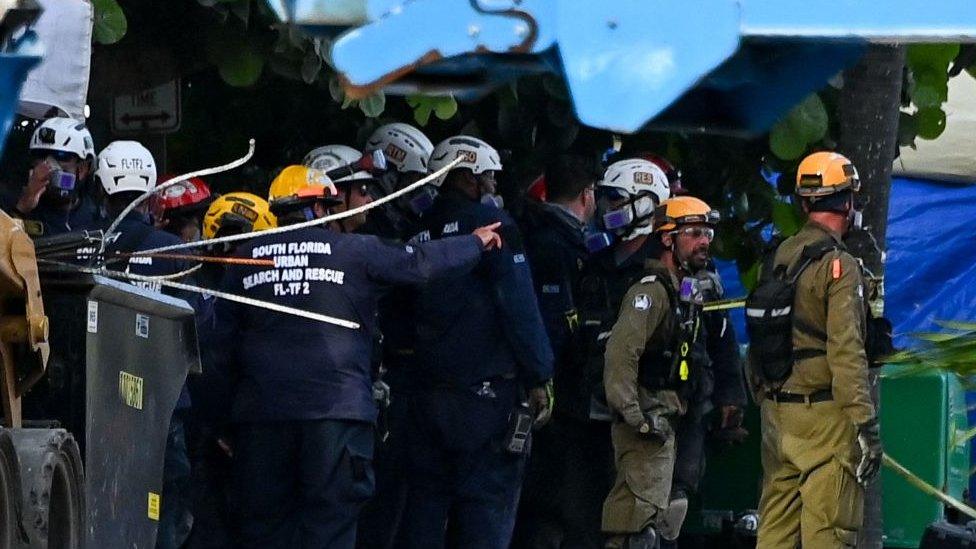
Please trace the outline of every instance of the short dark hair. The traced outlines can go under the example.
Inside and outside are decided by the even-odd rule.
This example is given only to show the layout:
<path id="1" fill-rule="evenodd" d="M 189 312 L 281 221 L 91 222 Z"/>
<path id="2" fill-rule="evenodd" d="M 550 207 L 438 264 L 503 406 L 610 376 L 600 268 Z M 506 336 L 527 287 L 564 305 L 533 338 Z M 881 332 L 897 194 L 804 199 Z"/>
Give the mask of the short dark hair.
<path id="1" fill-rule="evenodd" d="M 566 154 L 561 154 L 548 163 L 544 172 L 546 184 L 547 201 L 558 202 L 573 200 L 578 196 L 589 186 L 594 185 L 598 177 L 594 164 L 583 156 Z"/>

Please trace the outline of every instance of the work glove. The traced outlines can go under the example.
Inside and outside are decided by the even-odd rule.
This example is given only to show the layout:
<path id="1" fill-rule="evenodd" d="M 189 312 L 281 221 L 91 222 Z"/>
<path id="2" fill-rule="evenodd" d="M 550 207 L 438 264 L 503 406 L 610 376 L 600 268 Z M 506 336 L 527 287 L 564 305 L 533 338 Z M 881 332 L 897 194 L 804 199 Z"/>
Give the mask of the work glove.
<path id="1" fill-rule="evenodd" d="M 389 407 L 391 402 L 391 387 L 382 380 L 377 380 L 373 382 L 372 389 L 372 394 L 374 402 L 376 402 L 377 406 L 384 409 Z"/>
<path id="2" fill-rule="evenodd" d="M 639 434 L 646 439 L 662 443 L 666 442 L 672 431 L 670 423 L 663 415 L 645 413 L 645 421 L 637 429 Z"/>
<path id="3" fill-rule="evenodd" d="M 880 427 L 877 417 L 857 426 L 857 438 L 861 451 L 861 458 L 856 469 L 856 480 L 863 485 L 867 485 L 876 477 L 880 470 L 883 456 L 883 450 L 880 435 Z"/>
<path id="4" fill-rule="evenodd" d="M 541 428 L 549 422 L 553 413 L 554 399 L 553 383 L 550 379 L 544 385 L 531 389 L 528 396 L 530 410 L 534 418 L 533 425 L 535 429 Z"/>

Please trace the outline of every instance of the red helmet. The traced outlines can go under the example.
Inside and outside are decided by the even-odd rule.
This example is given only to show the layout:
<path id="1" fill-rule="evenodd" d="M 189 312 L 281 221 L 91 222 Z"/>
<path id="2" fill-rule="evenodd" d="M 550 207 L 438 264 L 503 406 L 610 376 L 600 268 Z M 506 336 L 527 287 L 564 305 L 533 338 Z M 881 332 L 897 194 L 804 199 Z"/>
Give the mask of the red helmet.
<path id="1" fill-rule="evenodd" d="M 545 177 L 544 175 L 540 175 L 526 188 L 526 196 L 539 202 L 545 202 L 547 199 L 547 189 Z"/>
<path id="2" fill-rule="evenodd" d="M 660 168 L 666 175 L 672 196 L 688 194 L 688 190 L 683 187 L 681 180 L 681 171 L 674 166 L 670 161 L 663 157 L 654 153 L 646 152 L 637 156 L 651 162 Z"/>
<path id="3" fill-rule="evenodd" d="M 179 210 L 189 211 L 198 209 L 205 210 L 211 201 L 211 192 L 207 184 L 201 178 L 192 178 L 169 187 L 154 195 L 151 209 L 155 217 L 159 218 Z M 160 179 L 163 184 L 175 175 L 164 175 Z"/>

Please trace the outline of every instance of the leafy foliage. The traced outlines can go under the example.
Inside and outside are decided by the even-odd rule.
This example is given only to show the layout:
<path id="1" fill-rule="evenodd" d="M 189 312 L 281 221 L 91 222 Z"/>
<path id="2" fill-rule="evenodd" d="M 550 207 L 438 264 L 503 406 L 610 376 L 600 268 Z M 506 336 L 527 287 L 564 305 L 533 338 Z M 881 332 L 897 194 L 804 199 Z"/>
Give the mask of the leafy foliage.
<path id="1" fill-rule="evenodd" d="M 123 38 L 127 31 L 127 19 L 122 9 L 119 5 L 116 0 L 93 0 L 94 16 L 93 35 L 93 39 L 96 43 L 103 44 L 114 44 Z"/>

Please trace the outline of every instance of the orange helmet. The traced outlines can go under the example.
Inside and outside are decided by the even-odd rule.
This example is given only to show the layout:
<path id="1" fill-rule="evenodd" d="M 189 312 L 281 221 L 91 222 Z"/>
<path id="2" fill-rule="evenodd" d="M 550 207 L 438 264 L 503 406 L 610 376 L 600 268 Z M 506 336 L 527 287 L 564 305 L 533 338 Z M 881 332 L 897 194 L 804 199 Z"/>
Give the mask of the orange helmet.
<path id="1" fill-rule="evenodd" d="M 856 168 L 849 159 L 840 154 L 832 152 L 817 152 L 806 157 L 800 164 L 797 171 L 796 188 L 796 194 L 812 201 L 847 190 L 858 192 L 860 188 L 860 182 Z"/>
<path id="2" fill-rule="evenodd" d="M 685 195 L 667 199 L 655 210 L 654 223 L 654 232 L 667 232 L 675 230 L 681 225 L 696 223 L 702 223 L 714 226 L 720 221 L 720 214 L 717 210 L 713 210 L 708 204 L 697 198 Z"/>

